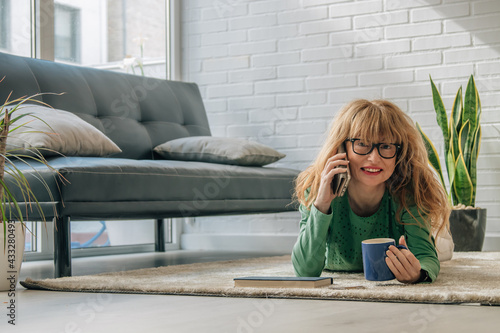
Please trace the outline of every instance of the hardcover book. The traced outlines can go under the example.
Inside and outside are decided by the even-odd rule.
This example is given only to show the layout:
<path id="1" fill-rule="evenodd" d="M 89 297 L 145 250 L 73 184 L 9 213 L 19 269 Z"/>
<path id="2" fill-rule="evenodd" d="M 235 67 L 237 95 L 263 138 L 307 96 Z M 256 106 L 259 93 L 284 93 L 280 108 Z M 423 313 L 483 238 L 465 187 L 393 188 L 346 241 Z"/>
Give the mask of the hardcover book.
<path id="1" fill-rule="evenodd" d="M 235 287 L 254 287 L 259 288 L 263 287 L 276 288 L 317 288 L 327 286 L 333 284 L 333 278 L 329 277 L 271 277 L 253 276 L 248 277 L 234 278 Z"/>

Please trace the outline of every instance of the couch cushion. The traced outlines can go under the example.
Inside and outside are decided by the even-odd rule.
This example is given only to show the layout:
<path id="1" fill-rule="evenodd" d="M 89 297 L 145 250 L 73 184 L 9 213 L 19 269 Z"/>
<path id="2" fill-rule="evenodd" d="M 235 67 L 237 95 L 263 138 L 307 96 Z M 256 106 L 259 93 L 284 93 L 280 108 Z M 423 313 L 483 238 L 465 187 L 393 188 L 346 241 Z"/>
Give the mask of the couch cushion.
<path id="1" fill-rule="evenodd" d="M 14 100 L 21 97 L 30 96 L 37 94 L 40 92 L 37 81 L 33 73 L 27 63 L 25 62 L 23 57 L 18 57 L 6 54 L 0 53 L 0 79 L 3 79 L 0 85 L 0 100 L 2 104 L 5 102 L 10 94 L 10 100 Z M 41 96 L 37 96 L 35 99 L 40 101 L 42 100 Z"/>
<path id="2" fill-rule="evenodd" d="M 81 67 L 67 65 L 43 60 L 27 58 L 20 58 L 25 60 L 34 76 L 38 85 L 40 93 L 54 93 L 58 94 L 65 93 L 61 95 L 45 94 L 41 96 L 43 101 L 53 107 L 71 112 L 80 112 L 97 116 L 97 111 L 93 95 L 81 71 Z M 1 55 L 0 59 L 8 57 L 5 55 Z M 19 88 L 18 93 L 23 92 Z"/>
<path id="3" fill-rule="evenodd" d="M 17 127 L 9 135 L 7 141 L 7 149 L 12 153 L 33 155 L 33 149 L 37 149 L 40 153 L 46 156 L 61 154 L 68 156 L 106 156 L 121 152 L 121 150 L 108 138 L 100 131 L 74 114 L 61 110 L 54 109 L 41 105 L 30 105 L 26 104 L 12 112 L 12 118 L 22 117 L 15 122 L 12 128 Z"/>
<path id="4" fill-rule="evenodd" d="M 110 212 L 114 212 L 116 218 L 133 216 L 140 211 L 142 216 L 195 216 L 213 214 L 273 211 L 283 211 L 291 201 L 294 179 L 297 175 L 297 171 L 283 168 L 245 167 L 207 163 L 164 160 L 138 160 L 107 158 L 56 157 L 51 159 L 51 165 L 57 168 L 69 183 L 61 189 L 64 206 L 61 213 L 81 218 L 104 217 Z M 121 205 L 121 209 L 116 208 Z"/>
<path id="5" fill-rule="evenodd" d="M 269 147 L 259 143 L 239 138 L 231 138 L 204 136 L 189 137 L 172 140 L 155 147 L 154 151 L 166 159 L 192 161 L 198 161 L 214 163 L 239 165 L 244 166 L 263 166 L 277 161 L 286 156 Z"/>
<path id="6" fill-rule="evenodd" d="M 41 207 L 46 219 L 49 220 L 59 214 L 59 209 L 61 198 L 59 188 L 66 182 L 59 177 L 54 169 L 49 168 L 41 163 L 32 160 L 28 158 L 30 165 L 17 160 L 16 157 L 11 157 L 12 164 L 6 162 L 6 168 L 5 181 L 10 191 L 19 203 L 25 219 L 32 221 L 40 221 L 41 217 L 34 203 L 34 199 L 31 197 L 31 204 L 28 202 L 25 203 L 26 193 L 22 193 L 17 185 L 17 181 L 14 176 L 16 172 L 13 165 L 22 172 L 26 180 L 29 184 L 31 190 L 35 195 L 37 200 Z"/>

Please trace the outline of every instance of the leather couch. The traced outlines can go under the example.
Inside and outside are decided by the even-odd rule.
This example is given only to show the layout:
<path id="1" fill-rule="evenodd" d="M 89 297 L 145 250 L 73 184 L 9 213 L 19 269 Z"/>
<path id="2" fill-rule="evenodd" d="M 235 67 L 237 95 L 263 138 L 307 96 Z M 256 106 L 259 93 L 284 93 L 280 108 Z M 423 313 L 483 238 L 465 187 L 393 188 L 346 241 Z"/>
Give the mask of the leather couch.
<path id="1" fill-rule="evenodd" d="M 70 221 L 86 220 L 157 219 L 156 251 L 164 251 L 163 219 L 192 216 L 281 212 L 296 209 L 290 205 L 294 179 L 299 171 L 283 168 L 242 166 L 192 161 L 167 160 L 158 156 L 152 149 L 158 145 L 177 138 L 211 135 L 208 119 L 197 84 L 142 77 L 91 68 L 80 67 L 0 53 L 0 78 L 6 77 L 0 84 L 0 100 L 5 101 L 11 91 L 13 98 L 47 92 L 65 94 L 61 95 L 42 95 L 38 98 L 54 108 L 71 112 L 97 128 L 116 144 L 123 152 L 107 157 L 58 156 L 48 158 L 49 163 L 63 178 L 55 176 L 55 171 L 33 162 L 30 166 L 19 164 L 26 174 L 48 221 L 54 219 L 54 260 L 56 277 L 71 276 L 71 262 Z M 34 210 L 24 218 L 35 220 L 40 217 Z M 42 178 L 50 189 L 52 197 L 37 178 Z"/>

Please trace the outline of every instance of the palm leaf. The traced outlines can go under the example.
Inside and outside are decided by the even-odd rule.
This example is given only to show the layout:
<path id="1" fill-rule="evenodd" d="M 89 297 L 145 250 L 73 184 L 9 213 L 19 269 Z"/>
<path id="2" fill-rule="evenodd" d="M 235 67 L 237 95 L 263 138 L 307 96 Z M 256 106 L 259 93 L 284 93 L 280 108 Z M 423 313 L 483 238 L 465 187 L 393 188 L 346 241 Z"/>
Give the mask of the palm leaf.
<path id="1" fill-rule="evenodd" d="M 11 207 L 9 210 L 9 217 L 7 220 L 3 219 L 5 221 L 13 219 L 11 218 L 12 210 L 12 206 L 14 206 L 14 209 L 16 214 L 15 215 L 17 219 L 22 221 L 22 217 L 23 215 L 20 207 L 18 204 L 18 202 L 14 196 L 10 191 L 9 187 L 4 181 L 0 179 L 0 185 L 3 189 L 4 193 L 4 203 Z M 3 218 L 5 218 L 7 218 L 5 214 L 6 210 L 7 209 L 2 209 Z"/>
<path id="2" fill-rule="evenodd" d="M 25 103 L 29 102 L 41 104 L 48 106 L 47 104 L 34 98 L 43 94 L 41 93 L 30 96 L 25 96 L 11 100 L 12 91 L 4 102 L 0 107 L 0 132 L 4 133 L 0 139 L 2 140 L 2 145 L 0 153 L 0 164 L 2 168 L 0 176 L 0 214 L 3 222 L 11 220 L 13 215 L 19 221 L 23 224 L 24 216 L 28 216 L 28 210 L 34 206 L 42 220 L 45 221 L 44 212 L 22 170 L 18 169 L 16 165 L 11 161 L 10 157 L 15 157 L 17 160 L 29 165 L 34 172 L 30 174 L 40 181 L 48 192 L 51 199 L 53 198 L 50 188 L 43 178 L 37 176 L 37 170 L 26 161 L 32 160 L 43 164 L 56 173 L 56 175 L 61 176 L 59 172 L 49 165 L 41 153 L 34 149 L 33 156 L 21 155 L 13 155 L 7 151 L 5 141 L 9 133 L 26 125 L 27 124 L 18 125 L 20 120 L 27 115 L 12 117 L 15 111 L 24 106 Z M 26 211 L 24 215 L 18 201 L 21 197 L 26 206 Z M 15 187 L 20 191 L 20 198 L 16 198 L 11 189 Z M 7 234 L 5 233 L 6 223 L 2 223 L 4 231 L 4 246 Z M 56 208 L 53 207 L 55 217 L 57 214 Z M 5 174 L 9 176 L 8 181 L 4 178 Z"/>

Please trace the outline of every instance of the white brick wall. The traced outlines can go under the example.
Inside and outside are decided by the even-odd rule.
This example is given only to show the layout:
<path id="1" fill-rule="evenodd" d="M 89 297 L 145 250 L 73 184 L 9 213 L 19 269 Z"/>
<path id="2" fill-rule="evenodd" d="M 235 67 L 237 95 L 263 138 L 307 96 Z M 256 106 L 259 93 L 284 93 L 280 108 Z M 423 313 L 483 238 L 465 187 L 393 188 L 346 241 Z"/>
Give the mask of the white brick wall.
<path id="1" fill-rule="evenodd" d="M 483 138 L 479 164 L 479 188 L 477 205 L 488 209 L 488 235 L 500 234 L 500 111 L 500 19 L 500 0 L 227 0 L 184 0 L 182 11 L 182 56 L 183 80 L 197 82 L 201 89 L 214 135 L 232 137 L 241 136 L 265 143 L 287 154 L 286 158 L 275 165 L 303 169 L 309 164 L 316 154 L 330 121 L 341 105 L 355 98 L 388 98 L 395 102 L 421 124 L 433 140 L 441 140 L 440 131 L 435 122 L 429 80 L 431 74 L 444 96 L 444 102 L 449 109 L 459 85 L 465 88 L 469 74 L 475 75 L 483 107 Z M 287 219 L 271 216 L 274 229 L 252 228 L 256 218 L 235 217 L 240 223 L 233 229 L 217 226 L 221 218 L 209 220 L 203 228 L 189 227 L 186 231 L 215 233 L 292 232 L 286 224 Z M 298 219 L 297 215 L 285 214 L 289 220 Z"/>

